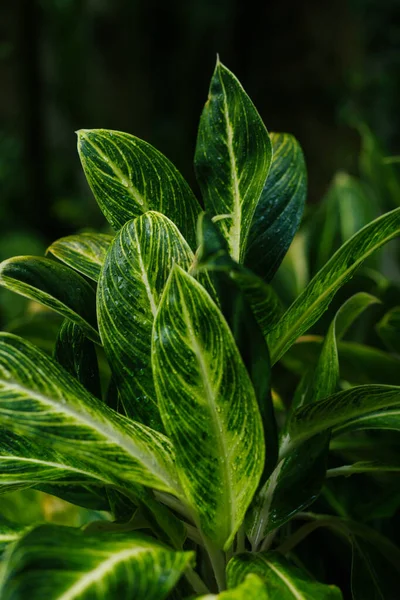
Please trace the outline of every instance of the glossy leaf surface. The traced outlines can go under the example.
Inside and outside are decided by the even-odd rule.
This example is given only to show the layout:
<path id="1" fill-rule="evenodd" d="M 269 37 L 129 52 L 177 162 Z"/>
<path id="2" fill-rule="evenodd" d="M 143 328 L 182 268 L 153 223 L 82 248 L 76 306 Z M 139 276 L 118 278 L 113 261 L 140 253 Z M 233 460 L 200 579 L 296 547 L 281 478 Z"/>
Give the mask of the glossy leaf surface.
<path id="1" fill-rule="evenodd" d="M 97 281 L 106 255 L 107 250 L 113 238 L 111 235 L 96 233 L 83 233 L 61 238 L 55 241 L 47 250 L 64 263 L 95 281 Z"/>
<path id="2" fill-rule="evenodd" d="M 159 430 L 163 428 L 158 409 L 151 364 L 151 340 L 153 323 L 162 292 L 172 267 L 177 264 L 187 271 L 193 261 L 193 254 L 175 225 L 167 218 L 159 213 L 149 212 L 126 224 L 117 235 L 110 248 L 99 281 L 97 298 L 100 334 L 126 414 L 134 419 Z"/>
<path id="3" fill-rule="evenodd" d="M 268 600 L 342 600 L 342 595 L 338 587 L 322 584 L 313 580 L 301 570 L 288 562 L 283 556 L 276 552 L 266 552 L 255 554 L 246 553 L 237 555 L 228 563 L 227 570 L 228 587 L 233 587 L 241 582 L 247 574 L 252 573 L 256 574 L 264 581 L 268 594 Z"/>
<path id="4" fill-rule="evenodd" d="M 218 60 L 210 85 L 209 96 L 204 108 L 200 121 L 195 156 L 195 165 L 197 177 L 202 193 L 206 210 L 213 216 L 224 215 L 217 223 L 228 243 L 231 255 L 238 262 L 243 262 L 248 236 L 254 213 L 270 168 L 272 153 L 271 142 L 264 124 L 250 99 L 235 76 Z"/>
<path id="5" fill-rule="evenodd" d="M 291 135 L 283 133 L 270 133 L 272 145 L 273 157 L 269 173 L 256 208 L 250 230 L 245 260 L 246 265 L 253 270 L 265 280 L 270 282 L 287 251 L 300 224 L 304 208 L 307 191 L 307 176 L 303 153 L 297 140 Z"/>
<path id="6" fill-rule="evenodd" d="M 5 600 L 17 600 L 29 597 L 33 600 L 74 600 L 133 597 L 138 600 L 161 600 L 166 597 L 192 560 L 192 553 L 174 552 L 157 543 L 153 539 L 137 534 L 104 534 L 90 535 L 71 528 L 44 525 L 30 532 L 17 543 L 7 555 L 3 567 L 3 578 L 1 586 L 1 597 Z"/>
<path id="7" fill-rule="evenodd" d="M 78 149 L 84 171 L 90 186 L 97 201 L 106 218 L 114 228 L 119 229 L 128 221 L 150 210 L 158 211 L 173 220 L 182 234 L 192 247 L 195 243 L 196 219 L 201 209 L 189 186 L 175 167 L 165 156 L 149 144 L 129 134 L 102 129 L 78 131 Z"/>
<path id="8" fill-rule="evenodd" d="M 99 343 L 97 328 L 94 290 L 82 277 L 67 267 L 57 263 L 51 259 L 29 256 L 22 256 L 5 260 L 0 266 L 0 285 L 14 292 L 36 301 L 53 310 L 81 326 L 89 338 Z"/>
<path id="9" fill-rule="evenodd" d="M 328 307 L 330 302 L 340 287 L 350 279 L 359 265 L 376 250 L 386 243 L 400 234 L 400 208 L 380 217 L 365 227 L 343 245 L 310 282 L 304 291 L 287 310 L 268 336 L 272 362 L 275 363 L 290 347 L 295 341 L 299 337 L 313 325 Z"/>
<path id="10" fill-rule="evenodd" d="M 104 403 L 90 395 L 81 385 L 56 363 L 25 341 L 9 334 L 0 334 L 0 417 L 3 425 L 21 435 L 38 439 L 47 447 L 55 447 L 87 464 L 115 481 L 138 483 L 167 491 L 174 491 L 177 487 L 174 472 L 172 449 L 168 440 L 160 434 L 138 423 L 134 423 L 112 411 Z"/>
<path id="11" fill-rule="evenodd" d="M 167 432 L 175 446 L 178 471 L 183 488 L 205 534 L 220 548 L 229 546 L 243 518 L 262 473 L 264 462 L 264 444 L 261 420 L 253 388 L 230 331 L 219 310 L 202 286 L 177 266 L 172 271 L 161 301 L 154 325 L 153 344 L 153 366 L 160 411 Z"/>

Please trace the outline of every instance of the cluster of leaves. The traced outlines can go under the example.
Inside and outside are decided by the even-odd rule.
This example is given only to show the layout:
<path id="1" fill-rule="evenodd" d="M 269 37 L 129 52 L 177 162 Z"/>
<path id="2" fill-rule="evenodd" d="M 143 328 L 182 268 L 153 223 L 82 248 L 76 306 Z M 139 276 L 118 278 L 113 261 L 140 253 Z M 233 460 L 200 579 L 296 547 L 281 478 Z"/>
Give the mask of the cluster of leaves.
<path id="1" fill-rule="evenodd" d="M 54 258 L 16 257 L 0 264 L 0 284 L 51 309 L 63 317 L 52 358 L 29 341 L 12 333 L 0 333 L 0 483 L 2 492 L 35 488 L 110 515 L 79 528 L 31 524 L 23 528 L 3 519 L 0 539 L 4 547 L 0 586 L 2 599 L 42 598 L 65 600 L 76 598 L 161 598 L 339 600 L 350 588 L 354 600 L 395 599 L 399 574 L 400 552 L 390 539 L 351 512 L 346 503 L 348 486 L 333 486 L 344 475 L 360 473 L 375 485 L 392 485 L 390 474 L 400 469 L 397 455 L 400 399 L 398 346 L 399 307 L 388 312 L 378 328 L 390 351 L 342 340 L 358 317 L 379 299 L 363 290 L 351 295 L 331 313 L 326 309 L 364 261 L 400 233 L 400 209 L 391 210 L 356 231 L 326 260 L 287 308 L 271 283 L 300 225 L 306 194 L 306 174 L 302 150 L 291 134 L 268 134 L 253 104 L 234 75 L 218 61 L 200 123 L 194 162 L 206 213 L 176 168 L 152 146 L 130 135 L 108 130 L 78 131 L 78 149 L 88 182 L 115 235 L 84 233 L 60 239 L 48 249 Z M 350 547 L 352 554 L 351 574 L 340 582 L 330 566 L 329 550 L 321 556 L 319 529 L 342 563 Z M 296 238 L 274 282 L 288 282 L 296 273 Z M 325 314 L 331 314 L 324 335 L 304 336 Z M 314 502 L 314 512 L 304 512 Z M 37 328 L 31 334 L 40 340 Z"/>

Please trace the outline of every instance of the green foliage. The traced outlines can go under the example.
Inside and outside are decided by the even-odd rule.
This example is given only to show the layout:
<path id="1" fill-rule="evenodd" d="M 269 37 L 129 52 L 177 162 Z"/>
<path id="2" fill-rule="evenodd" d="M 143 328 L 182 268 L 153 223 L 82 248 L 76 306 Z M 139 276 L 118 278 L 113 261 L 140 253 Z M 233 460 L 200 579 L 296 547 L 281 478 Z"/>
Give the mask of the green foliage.
<path id="1" fill-rule="evenodd" d="M 297 236 L 305 201 L 307 176 L 301 146 L 290 134 L 268 133 L 257 111 L 235 76 L 218 61 L 200 124 L 194 161 L 206 214 L 176 168 L 159 151 L 131 135 L 107 130 L 78 131 L 78 148 L 84 171 L 100 208 L 116 231 L 112 234 L 81 233 L 55 241 L 47 251 L 55 258 L 15 257 L 0 264 L 0 285 L 46 307 L 0 333 L 0 491 L 4 499 L 36 489 L 87 509 L 84 526 L 46 524 L 33 515 L 24 523 L 0 502 L 1 598 L 17 600 L 29 597 L 53 600 L 130 598 L 252 600 L 368 600 L 397 598 L 400 555 L 387 522 L 398 505 L 400 407 L 399 348 L 399 289 L 381 271 L 383 245 L 400 235 L 400 208 L 378 215 L 379 194 L 371 195 L 372 161 L 362 158 L 368 169 L 369 192 L 361 180 L 339 173 L 319 210 L 310 216 Z M 392 496 L 355 515 L 351 507 L 362 506 L 363 495 L 382 486 L 394 491 Z M 314 531 L 323 528 L 333 548 L 322 548 Z M 365 260 L 364 279 L 356 276 Z M 343 576 L 338 569 L 348 557 Z M 350 484 L 359 477 L 359 490 Z M 303 512 L 313 503 L 315 512 Z"/>

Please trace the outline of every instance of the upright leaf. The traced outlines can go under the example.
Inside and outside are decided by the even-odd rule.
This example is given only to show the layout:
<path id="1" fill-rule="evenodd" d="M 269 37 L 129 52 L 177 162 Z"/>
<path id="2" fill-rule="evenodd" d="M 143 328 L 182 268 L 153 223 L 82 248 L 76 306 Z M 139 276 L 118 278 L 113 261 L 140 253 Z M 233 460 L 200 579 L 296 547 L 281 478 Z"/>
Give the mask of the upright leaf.
<path id="1" fill-rule="evenodd" d="M 144 426 L 120 416 L 102 402 L 92 396 L 60 366 L 30 344 L 15 336 L 2 333 L 0 337 L 0 420 L 4 426 L 24 436 L 33 437 L 47 447 L 53 447 L 86 464 L 114 482 L 125 482 L 143 485 L 174 493 L 179 489 L 176 479 L 171 446 L 167 438 Z"/>
<path id="2" fill-rule="evenodd" d="M 90 392 L 97 397 L 101 399 L 101 394 L 98 365 L 95 347 L 93 343 L 87 338 L 83 329 L 78 325 L 67 319 L 65 319 L 59 332 L 54 352 L 54 358 L 74 377 Z"/>
<path id="3" fill-rule="evenodd" d="M 195 155 L 195 165 L 197 177 L 203 196 L 206 210 L 213 215 L 224 215 L 218 222 L 220 229 L 228 243 L 232 257 L 238 262 L 243 262 L 245 254 L 247 240 L 254 213 L 270 168 L 272 153 L 271 142 L 262 120 L 250 99 L 235 76 L 218 60 L 211 82 L 208 98 L 201 117 Z"/>
<path id="4" fill-rule="evenodd" d="M 340 287 L 350 279 L 359 265 L 376 250 L 386 243 L 400 234 L 400 208 L 395 210 L 380 217 L 365 227 L 344 244 L 310 282 L 304 291 L 295 301 L 284 314 L 270 333 L 268 337 L 272 363 L 274 364 L 290 347 L 296 339 L 312 326 L 329 306 L 330 302 Z"/>
<path id="5" fill-rule="evenodd" d="M 75 529 L 50 525 L 44 525 L 33 530 L 17 542 L 7 554 L 3 568 L 3 575 L 1 585 L 1 596 L 3 600 L 22 600 L 28 597 L 34 600 L 87 600 L 95 598 L 135 598 L 135 600 L 160 600 L 165 599 L 192 560 L 192 552 L 174 552 L 151 539 L 138 534 L 105 534 L 89 535 Z"/>
<path id="6" fill-rule="evenodd" d="M 106 218 L 114 228 L 119 229 L 128 221 L 150 210 L 154 210 L 164 214 L 173 221 L 191 246 L 195 245 L 196 222 L 200 207 L 193 193 L 179 172 L 169 160 L 151 145 L 129 134 L 102 129 L 80 130 L 78 134 L 78 150 L 85 174 L 95 197 Z"/>
<path id="7" fill-rule="evenodd" d="M 95 301 L 95 293 L 92 287 L 79 275 L 69 268 L 46 258 L 27 256 L 20 256 L 3 261 L 0 266 L 0 285 L 19 294 L 36 301 L 53 310 L 81 326 L 88 337 L 94 341 L 99 342 L 97 327 Z"/>
<path id="8" fill-rule="evenodd" d="M 303 214 L 307 190 L 307 176 L 303 153 L 297 140 L 291 135 L 283 133 L 270 133 L 272 145 L 273 156 L 270 170 L 255 211 L 250 230 L 246 252 L 245 263 L 265 280 L 270 282 L 288 249 L 299 226 Z"/>
<path id="9" fill-rule="evenodd" d="M 229 547 L 239 527 L 258 484 L 264 466 L 264 445 L 262 425 L 253 388 L 230 331 L 219 310 L 202 286 L 176 265 L 172 271 L 161 301 L 154 325 L 153 342 L 153 367 L 160 410 L 165 427 L 174 444 L 179 475 L 183 488 L 204 533 L 219 547 Z"/>
<path id="10" fill-rule="evenodd" d="M 125 225 L 116 236 L 108 252 L 98 283 L 98 309 L 100 334 L 126 414 L 136 420 L 144 423 L 156 429 L 162 429 L 154 386 L 151 364 L 151 339 L 153 323 L 162 292 L 172 267 L 175 263 L 188 270 L 193 260 L 193 254 L 176 227 L 167 217 L 155 212 L 149 212 Z"/>
<path id="11" fill-rule="evenodd" d="M 264 581 L 269 600 L 342 600 L 342 595 L 338 587 L 323 584 L 313 580 L 300 569 L 291 564 L 277 552 L 269 552 L 254 554 L 246 553 L 237 555 L 230 560 L 227 567 L 227 578 L 229 587 L 234 587 L 244 580 L 245 576 L 251 573 L 257 574 Z"/>
<path id="12" fill-rule="evenodd" d="M 96 233 L 83 233 L 57 239 L 47 250 L 64 263 L 95 281 L 97 281 L 106 255 L 107 250 L 113 238 L 111 235 Z"/>

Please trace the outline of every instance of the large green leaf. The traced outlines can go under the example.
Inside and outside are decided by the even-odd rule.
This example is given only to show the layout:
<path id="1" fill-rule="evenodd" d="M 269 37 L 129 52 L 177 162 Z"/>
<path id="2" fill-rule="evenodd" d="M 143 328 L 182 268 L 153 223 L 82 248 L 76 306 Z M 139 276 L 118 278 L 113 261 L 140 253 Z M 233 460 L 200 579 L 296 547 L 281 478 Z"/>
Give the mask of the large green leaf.
<path id="1" fill-rule="evenodd" d="M 111 235 L 96 233 L 83 233 L 61 238 L 55 241 L 46 251 L 51 252 L 54 256 L 65 263 L 70 267 L 78 271 L 93 280 L 97 282 L 107 250 L 113 238 Z"/>
<path id="2" fill-rule="evenodd" d="M 388 349 L 393 352 L 400 354 L 400 307 L 395 307 L 386 314 L 376 326 L 378 333 Z"/>
<path id="3" fill-rule="evenodd" d="M 206 210 L 213 215 L 223 216 L 218 222 L 221 231 L 228 242 L 232 257 L 238 262 L 243 262 L 245 254 L 247 240 L 254 213 L 270 168 L 272 153 L 271 142 L 266 129 L 255 107 L 235 76 L 218 60 L 210 85 L 209 96 L 201 116 L 195 155 L 195 165 L 197 177 L 203 196 Z"/>
<path id="4" fill-rule="evenodd" d="M 194 248 L 197 216 L 201 209 L 193 193 L 179 172 L 169 160 L 151 145 L 129 134 L 101 129 L 79 130 L 78 135 L 78 150 L 87 179 L 95 197 L 103 213 L 114 228 L 119 229 L 128 221 L 150 210 L 154 210 L 166 215 L 174 222 L 190 245 Z"/>
<path id="5" fill-rule="evenodd" d="M 68 318 L 82 327 L 88 337 L 94 341 L 99 342 L 97 330 L 95 299 L 95 293 L 92 287 L 79 275 L 69 268 L 54 261 L 46 258 L 29 256 L 22 256 L 9 259 L 0 264 L 0 285 L 19 294 L 36 301 Z"/>
<path id="6" fill-rule="evenodd" d="M 116 236 L 109 250 L 99 279 L 97 299 L 100 335 L 119 391 L 121 401 L 127 415 L 156 429 L 162 429 L 154 386 L 151 363 L 151 340 L 153 323 L 162 292 L 172 267 L 176 263 L 187 271 L 193 261 L 193 253 L 175 226 L 167 217 L 155 212 L 149 212 L 126 224 Z"/>
<path id="7" fill-rule="evenodd" d="M 217 595 L 209 594 L 199 597 L 198 600 L 269 600 L 270 597 L 267 592 L 266 587 L 262 579 L 253 573 L 251 573 L 245 576 L 244 581 L 234 588 L 224 591 Z"/>
<path id="8" fill-rule="evenodd" d="M 296 410 L 290 421 L 287 433 L 283 439 L 281 451 L 283 456 L 292 448 L 316 434 L 373 412 L 391 407 L 400 406 L 400 386 L 376 385 L 364 385 L 339 392 L 319 402 L 306 405 Z"/>
<path id="9" fill-rule="evenodd" d="M 30 532 L 16 543 L 7 553 L 3 566 L 1 586 L 1 599 L 6 600 L 22 600 L 28 597 L 34 600 L 63 600 L 109 598 L 135 598 L 135 600 L 161 600 L 165 598 L 192 561 L 192 552 L 174 552 L 151 539 L 138 534 L 104 534 L 90 535 L 74 529 L 48 525 L 44 525 Z"/>
<path id="10" fill-rule="evenodd" d="M 219 547 L 229 547 L 257 487 L 264 465 L 264 443 L 262 425 L 253 388 L 228 326 L 217 307 L 202 286 L 176 265 L 172 271 L 161 301 L 154 325 L 153 342 L 153 366 L 160 411 L 166 429 L 174 444 L 181 483 L 203 531 Z"/>
<path id="11" fill-rule="evenodd" d="M 67 319 L 65 319 L 59 332 L 54 351 L 54 358 L 74 377 L 89 391 L 98 398 L 101 398 L 101 394 L 99 372 L 95 347 L 93 343 L 87 338 L 83 329 L 78 325 Z"/>
<path id="12" fill-rule="evenodd" d="M 270 170 L 255 211 L 250 230 L 245 260 L 246 264 L 264 279 L 270 281 L 278 268 L 292 241 L 301 221 L 307 192 L 307 176 L 303 153 L 299 143 L 292 135 L 283 133 L 270 133 L 272 143 L 273 157 Z"/>
<path id="13" fill-rule="evenodd" d="M 144 426 L 120 416 L 102 402 L 89 394 L 79 383 L 57 364 L 33 346 L 20 338 L 4 333 L 0 335 L 0 420 L 3 425 L 21 435 L 38 439 L 43 445 L 53 447 L 87 464 L 113 481 L 137 483 L 174 493 L 179 488 L 176 479 L 171 446 L 167 438 Z"/>
<path id="14" fill-rule="evenodd" d="M 247 553 L 237 555 L 230 560 L 227 567 L 227 579 L 229 587 L 234 587 L 244 580 L 245 576 L 251 573 L 257 574 L 265 583 L 269 600 L 342 600 L 342 594 L 337 587 L 323 584 L 313 580 L 301 570 L 288 562 L 283 556 L 275 552 L 253 554 Z"/>
<path id="15" fill-rule="evenodd" d="M 337 435 L 344 433 L 348 431 L 368 429 L 378 429 L 400 431 L 400 408 L 384 408 L 377 411 L 368 413 L 349 420 L 334 428 L 334 434 Z"/>
<path id="16" fill-rule="evenodd" d="M 273 364 L 286 352 L 295 341 L 299 337 L 315 323 L 326 309 L 339 288 L 351 278 L 358 266 L 376 250 L 384 244 L 400 234 L 400 208 L 380 217 L 365 227 L 344 244 L 317 274 L 302 293 L 289 308 L 269 334 L 268 340 Z"/>

